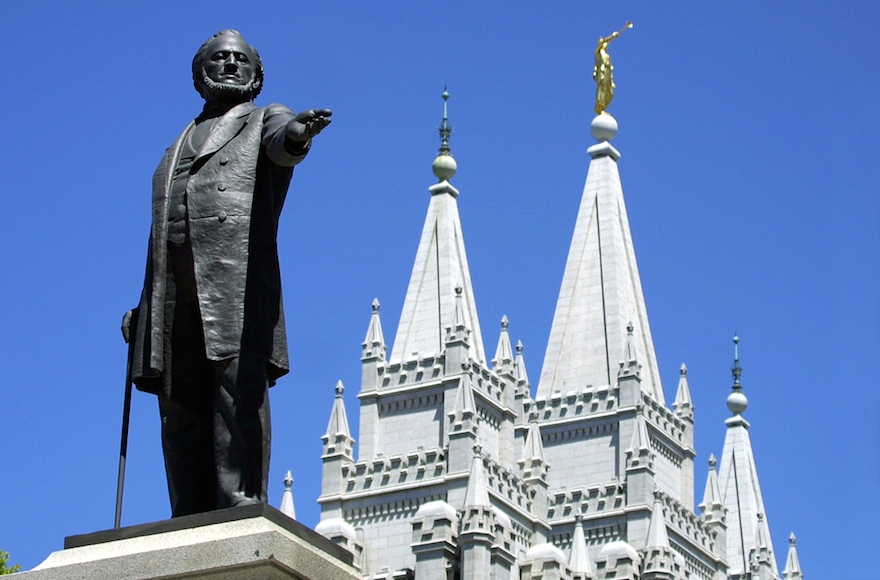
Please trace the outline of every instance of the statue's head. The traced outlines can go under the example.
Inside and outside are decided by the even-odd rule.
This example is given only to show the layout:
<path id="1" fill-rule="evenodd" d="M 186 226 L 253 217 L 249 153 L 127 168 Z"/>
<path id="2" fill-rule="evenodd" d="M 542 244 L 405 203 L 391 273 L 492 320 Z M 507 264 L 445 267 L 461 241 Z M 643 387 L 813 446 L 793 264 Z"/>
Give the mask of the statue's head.
<path id="1" fill-rule="evenodd" d="M 237 30 L 228 29 L 217 32 L 200 47 L 193 59 L 192 66 L 193 79 L 195 88 L 206 101 L 215 101 L 225 103 L 238 103 L 252 100 L 258 95 L 262 88 L 264 73 L 261 60 L 256 50 L 246 42 Z"/>

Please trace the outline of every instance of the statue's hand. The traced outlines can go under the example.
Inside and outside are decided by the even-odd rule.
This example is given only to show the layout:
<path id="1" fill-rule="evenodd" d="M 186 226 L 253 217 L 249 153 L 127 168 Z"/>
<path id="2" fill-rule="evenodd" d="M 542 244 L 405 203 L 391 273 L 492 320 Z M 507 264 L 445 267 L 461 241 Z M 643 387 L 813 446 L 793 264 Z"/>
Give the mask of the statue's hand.
<path id="1" fill-rule="evenodd" d="M 131 309 L 124 314 L 122 321 L 121 328 L 122 333 L 125 343 L 129 343 L 130 341 L 131 324 L 133 313 Z"/>
<path id="2" fill-rule="evenodd" d="M 328 109 L 320 109 L 316 110 L 309 110 L 301 112 L 292 120 L 286 125 L 286 137 L 293 142 L 303 142 L 307 141 L 322 131 L 331 121 L 330 117 L 333 113 Z"/>

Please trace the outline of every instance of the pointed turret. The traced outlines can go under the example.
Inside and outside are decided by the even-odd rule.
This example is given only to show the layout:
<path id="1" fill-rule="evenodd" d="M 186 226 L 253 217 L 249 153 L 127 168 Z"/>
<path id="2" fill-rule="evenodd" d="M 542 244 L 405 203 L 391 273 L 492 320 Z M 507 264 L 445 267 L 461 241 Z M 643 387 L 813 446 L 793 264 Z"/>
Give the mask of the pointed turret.
<path id="1" fill-rule="evenodd" d="M 680 376 L 675 401 L 673 405 L 676 415 L 680 418 L 693 421 L 693 416 L 694 412 L 687 376 L 687 366 L 683 363 L 680 368 Z"/>
<path id="2" fill-rule="evenodd" d="M 578 513 L 575 517 L 575 526 L 572 541 L 571 553 L 569 560 L 569 566 L 572 576 L 572 580 L 588 580 L 595 577 L 592 564 L 589 555 L 583 527 L 583 516 Z"/>
<path id="3" fill-rule="evenodd" d="M 372 458 L 378 450 L 379 434 L 378 391 L 380 387 L 380 375 L 384 372 L 386 348 L 380 317 L 380 304 L 377 298 L 372 301 L 372 311 L 365 338 L 362 344 L 361 369 L 361 388 L 360 392 L 361 406 L 359 439 L 360 441 L 359 454 L 361 458 Z"/>
<path id="4" fill-rule="evenodd" d="M 325 434 L 321 438 L 323 443 L 322 466 L 322 496 L 339 494 L 342 490 L 343 480 L 342 469 L 353 464 L 353 448 L 355 441 L 351 436 L 343 399 L 344 386 L 339 380 L 334 390 L 336 394 Z"/>
<path id="5" fill-rule="evenodd" d="M 470 363 L 464 363 L 463 371 L 458 381 L 453 409 L 449 414 L 447 466 L 450 473 L 458 473 L 467 470 L 472 458 L 471 452 L 478 439 L 478 426 L 480 419 L 476 412 L 476 406 L 471 382 Z"/>
<path id="6" fill-rule="evenodd" d="M 662 548 L 669 549 L 670 547 L 668 538 L 667 529 L 662 507 L 662 493 L 655 489 L 654 494 L 654 499 L 651 518 L 646 545 L 646 548 Z"/>
<path id="7" fill-rule="evenodd" d="M 662 493 L 655 489 L 653 506 L 646 544 L 642 561 L 642 580 L 673 580 L 681 577 L 679 572 L 684 570 L 684 561 L 682 556 L 672 550 L 670 546 L 667 531 L 667 526 L 663 511 L 662 500 Z"/>
<path id="8" fill-rule="evenodd" d="M 288 470 L 283 481 L 284 485 L 284 489 L 280 506 L 280 511 L 292 519 L 296 519 L 294 502 L 292 490 L 293 478 L 290 471 Z"/>
<path id="9" fill-rule="evenodd" d="M 632 456 L 632 463 L 637 462 L 640 457 L 645 457 L 649 456 L 653 459 L 654 455 L 650 443 L 650 438 L 642 409 L 639 407 L 636 417 L 636 422 L 631 439 L 630 444 L 627 450 L 627 454 Z"/>
<path id="10" fill-rule="evenodd" d="M 532 486 L 535 491 L 532 503 L 532 514 L 538 517 L 545 517 L 548 506 L 548 485 L 547 478 L 548 466 L 544 456 L 544 450 L 540 426 L 538 422 L 538 412 L 530 411 L 529 425 L 525 443 L 523 447 L 522 455 L 518 462 L 523 480 Z"/>
<path id="11" fill-rule="evenodd" d="M 610 115 L 602 114 L 593 121 L 593 135 L 602 142 L 587 149 L 591 160 L 556 307 L 537 393 L 538 398 L 595 385 L 611 385 L 616 375 L 620 355 L 626 348 L 627 323 L 632 320 L 634 357 L 641 365 L 641 389 L 662 405 L 664 398 L 626 211 L 617 163 L 620 154 L 609 142 L 617 133 L 617 124 Z"/>
<path id="12" fill-rule="evenodd" d="M 789 539 L 790 543 L 785 568 L 783 574 L 783 580 L 802 580 L 804 578 L 799 561 L 796 545 L 796 538 L 793 532 L 791 533 Z"/>
<path id="13" fill-rule="evenodd" d="M 638 406 L 633 424 L 629 447 L 625 450 L 626 462 L 627 504 L 632 507 L 650 505 L 652 494 L 656 486 L 654 466 L 656 455 L 652 447 L 643 407 Z"/>
<path id="14" fill-rule="evenodd" d="M 636 406 L 642 404 L 642 379 L 641 366 L 636 348 L 633 322 L 628 322 L 627 327 L 627 334 L 624 344 L 624 348 L 619 357 L 619 367 L 617 373 L 618 396 L 621 407 Z"/>
<path id="15" fill-rule="evenodd" d="M 483 461 L 479 444 L 474 446 L 472 463 L 461 513 L 461 529 L 459 535 L 459 545 L 461 553 L 461 578 L 487 578 L 487 572 L 492 564 L 492 550 L 496 535 L 495 531 L 496 523 L 495 514 L 491 506 L 485 478 Z"/>
<path id="16" fill-rule="evenodd" d="M 325 445 L 325 454 L 330 454 L 339 452 L 351 456 L 351 447 L 354 441 L 351 435 L 343 398 L 344 386 L 340 379 L 335 388 L 335 397 L 327 429 L 322 439 Z"/>
<path id="17" fill-rule="evenodd" d="M 517 387 L 524 391 L 524 395 L 528 397 L 530 394 L 530 384 L 527 371 L 523 353 L 524 348 L 521 341 L 517 341 L 516 349 L 515 368 L 514 376 L 517 382 Z"/>
<path id="18" fill-rule="evenodd" d="M 501 330 L 495 355 L 492 361 L 493 369 L 498 375 L 514 375 L 514 358 L 508 330 L 509 322 L 506 314 L 501 321 Z"/>
<path id="19" fill-rule="evenodd" d="M 480 445 L 476 444 L 473 449 L 473 456 L 463 508 L 475 507 L 490 508 L 491 506 L 488 493 L 483 466 L 483 462 Z"/>
<path id="20" fill-rule="evenodd" d="M 754 580 L 778 580 L 778 575 L 775 571 L 775 559 L 771 550 L 768 545 L 769 543 L 768 533 L 763 513 L 759 513 L 757 517 L 755 544 L 753 548 L 750 552 L 750 562 L 751 578 Z"/>
<path id="21" fill-rule="evenodd" d="M 748 405 L 748 400 L 742 392 L 740 380 L 743 369 L 740 365 L 738 354 L 739 337 L 734 335 L 734 364 L 731 370 L 734 381 L 731 394 L 727 397 L 727 405 L 733 416 L 726 420 L 727 430 L 719 468 L 718 480 L 727 514 L 727 559 L 730 575 L 743 574 L 750 570 L 749 553 L 756 544 L 758 532 L 758 514 L 766 514 L 749 433 L 750 425 L 742 415 Z M 764 518 L 765 539 L 769 552 L 774 553 L 768 523 Z M 774 559 L 772 563 L 772 573 L 778 577 L 778 570 Z"/>
<path id="22" fill-rule="evenodd" d="M 711 546 L 714 554 L 725 561 L 727 557 L 727 538 L 726 509 L 723 502 L 723 496 L 720 489 L 716 467 L 717 461 L 714 454 L 710 454 L 708 462 L 709 468 L 703 499 L 699 506 L 701 517 L 707 527 L 714 531 L 714 541 Z"/>
<path id="23" fill-rule="evenodd" d="M 723 502 L 718 480 L 717 472 L 715 468 L 717 461 L 714 454 L 710 454 L 709 463 L 709 471 L 706 483 L 703 499 L 699 506 L 702 515 L 708 519 L 716 519 L 715 514 L 723 511 Z"/>
<path id="24" fill-rule="evenodd" d="M 367 332 L 362 347 L 363 351 L 362 360 L 370 358 L 376 358 L 384 361 L 386 350 L 382 327 L 379 314 L 380 306 L 378 298 L 374 298 L 372 305 L 372 313 Z"/>
<path id="25" fill-rule="evenodd" d="M 439 154 L 433 164 L 433 171 L 440 182 L 430 187 L 431 198 L 396 335 L 389 360 L 392 365 L 432 353 L 438 355 L 443 351 L 446 328 L 454 326 L 452 317 L 455 310 L 455 290 L 458 285 L 462 288 L 461 316 L 465 327 L 470 331 L 469 351 L 471 358 L 482 363 L 486 361 L 456 199 L 459 193 L 449 182 L 458 168 L 449 148 L 449 137 L 452 131 L 448 121 L 447 106 L 448 92 L 444 91 L 444 118 L 440 129 L 441 143 Z"/>
<path id="26" fill-rule="evenodd" d="M 527 424 L 528 418 L 526 409 L 528 401 L 531 401 L 531 386 L 529 380 L 523 352 L 524 348 L 521 341 L 517 341 L 514 368 L 514 377 L 515 383 L 513 401 L 514 399 L 514 408 L 517 413 L 516 420 L 517 430 Z M 519 447 L 522 442 L 522 438 L 518 436 L 515 440 L 515 456 L 520 452 Z"/>

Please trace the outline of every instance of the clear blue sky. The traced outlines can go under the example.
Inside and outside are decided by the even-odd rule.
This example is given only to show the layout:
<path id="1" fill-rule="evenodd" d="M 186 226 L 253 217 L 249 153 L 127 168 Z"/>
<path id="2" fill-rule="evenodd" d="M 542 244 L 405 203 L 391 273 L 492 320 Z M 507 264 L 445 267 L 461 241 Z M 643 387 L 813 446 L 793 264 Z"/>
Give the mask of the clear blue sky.
<path id="1" fill-rule="evenodd" d="M 429 196 L 444 82 L 448 83 L 460 209 L 486 347 L 494 350 L 500 316 L 509 316 L 513 338 L 524 341 L 532 382 L 537 381 L 587 166 L 594 87 L 590 75 L 595 41 L 632 19 L 636 26 L 612 46 L 618 92 L 610 109 L 619 122 L 620 169 L 667 401 L 673 398 L 680 363 L 688 363 L 697 419 L 698 502 L 709 454 L 722 450 L 733 331 L 739 331 L 751 433 L 769 519 L 782 567 L 789 531 L 798 534 L 802 566 L 810 578 L 863 578 L 880 536 L 880 397 L 877 393 L 880 327 L 878 108 L 880 104 L 880 4 L 873 2 L 409 2 L 281 2 L 229 4 L 187 2 L 4 2 L 0 28 L 4 42 L 0 247 L 0 498 L 0 547 L 28 569 L 62 546 L 63 537 L 112 527 L 125 352 L 118 328 L 122 312 L 136 304 L 143 278 L 152 173 L 163 151 L 202 106 L 190 80 L 190 59 L 200 43 L 218 29 L 236 27 L 260 50 L 268 74 L 259 102 L 334 109 L 334 121 L 294 177 L 279 237 L 293 370 L 272 391 L 274 430 L 270 499 L 279 504 L 284 470 L 293 470 L 299 519 L 312 527 L 318 522 L 320 446 L 337 379 L 344 380 L 349 416 L 356 423 L 360 349 L 374 296 L 380 298 L 386 338 L 393 337 Z M 135 393 L 124 525 L 164 519 L 168 512 L 155 399 Z"/>

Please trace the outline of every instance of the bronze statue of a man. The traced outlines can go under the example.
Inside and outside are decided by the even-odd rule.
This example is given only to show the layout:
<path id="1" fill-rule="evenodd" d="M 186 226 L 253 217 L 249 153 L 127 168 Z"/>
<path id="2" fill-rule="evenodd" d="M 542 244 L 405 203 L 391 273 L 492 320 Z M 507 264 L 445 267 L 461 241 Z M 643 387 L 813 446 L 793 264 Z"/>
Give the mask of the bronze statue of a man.
<path id="1" fill-rule="evenodd" d="M 330 123 L 330 110 L 309 110 L 296 115 L 288 108 L 275 104 L 260 108 L 253 103 L 263 84 L 263 69 L 259 54 L 234 30 L 221 30 L 201 46 L 192 62 L 194 86 L 205 100 L 204 108 L 165 153 L 152 179 L 152 221 L 144 287 L 138 308 L 124 317 L 123 334 L 131 343 L 130 378 L 140 390 L 158 394 L 166 472 L 173 517 L 251 503 L 266 502 L 270 439 L 268 388 L 289 370 L 276 238 L 279 218 L 295 165 L 302 161 L 310 149 L 311 139 Z"/>

